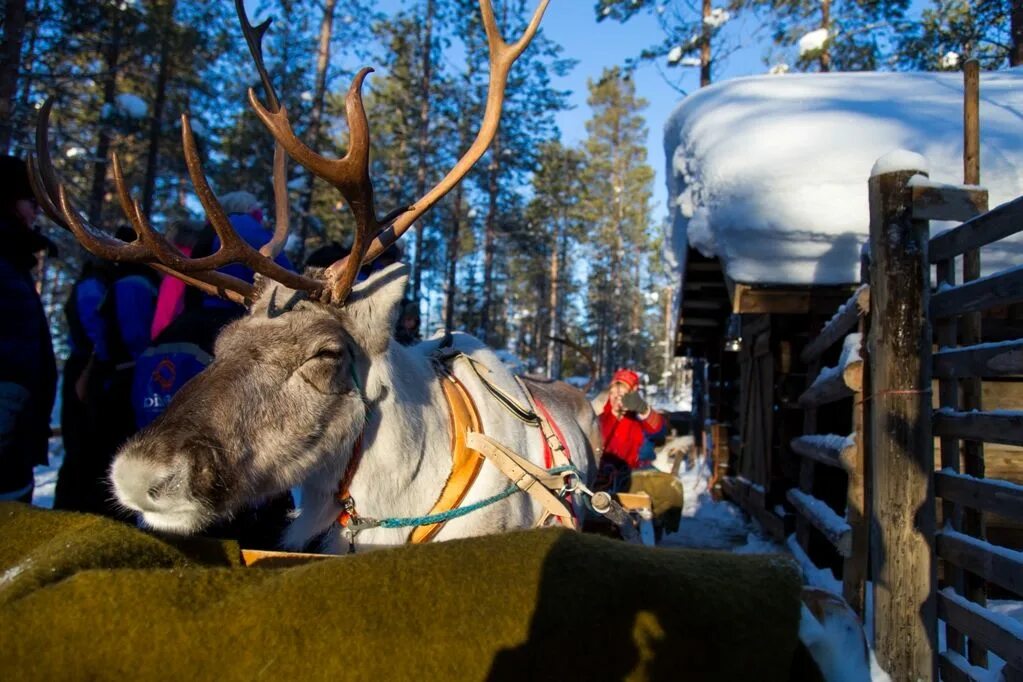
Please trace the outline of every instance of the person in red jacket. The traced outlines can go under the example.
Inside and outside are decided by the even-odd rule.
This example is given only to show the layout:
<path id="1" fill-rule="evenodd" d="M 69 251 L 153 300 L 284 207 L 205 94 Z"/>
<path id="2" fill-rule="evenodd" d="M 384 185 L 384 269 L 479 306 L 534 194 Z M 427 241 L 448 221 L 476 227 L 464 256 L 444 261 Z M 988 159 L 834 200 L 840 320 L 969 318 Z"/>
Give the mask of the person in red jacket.
<path id="1" fill-rule="evenodd" d="M 632 370 L 620 369 L 613 376 L 607 399 L 599 419 L 603 443 L 602 455 L 598 474 L 597 487 L 606 490 L 617 491 L 627 487 L 631 470 L 643 468 L 645 459 L 641 455 L 642 451 L 649 448 L 650 440 L 664 431 L 666 422 L 663 416 L 648 405 L 638 392 L 639 376 Z"/>

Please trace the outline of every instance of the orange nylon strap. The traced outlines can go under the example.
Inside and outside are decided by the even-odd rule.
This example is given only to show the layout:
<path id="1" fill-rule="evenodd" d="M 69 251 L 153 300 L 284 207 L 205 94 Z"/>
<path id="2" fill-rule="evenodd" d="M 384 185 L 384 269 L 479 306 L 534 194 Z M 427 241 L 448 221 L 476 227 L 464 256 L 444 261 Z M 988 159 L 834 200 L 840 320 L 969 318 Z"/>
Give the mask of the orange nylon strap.
<path id="1" fill-rule="evenodd" d="M 466 444 L 466 431 L 481 432 L 481 422 L 474 403 L 462 384 L 452 375 L 441 376 L 441 382 L 448 405 L 452 428 L 452 471 L 437 501 L 428 514 L 442 513 L 458 507 L 477 478 L 485 458 L 479 453 L 468 448 Z M 432 539 L 443 526 L 444 522 L 415 527 L 408 537 L 408 543 L 415 544 L 427 542 Z"/>

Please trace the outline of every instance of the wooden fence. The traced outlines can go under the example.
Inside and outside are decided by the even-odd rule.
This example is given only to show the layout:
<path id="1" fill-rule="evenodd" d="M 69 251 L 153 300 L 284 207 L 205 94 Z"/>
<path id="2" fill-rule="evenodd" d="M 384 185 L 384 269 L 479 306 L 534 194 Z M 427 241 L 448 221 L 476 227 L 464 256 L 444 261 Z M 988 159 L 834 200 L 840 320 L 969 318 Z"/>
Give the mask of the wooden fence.
<path id="1" fill-rule="evenodd" d="M 980 277 L 984 247 L 1023 231 L 1023 196 L 989 211 L 986 191 L 979 187 L 976 66 L 967 67 L 964 186 L 934 184 L 908 156 L 879 162 L 869 182 L 870 214 L 869 262 L 864 263 L 862 285 L 799 354 L 807 369 L 806 389 L 798 400 L 804 412 L 803 434 L 790 442 L 790 454 L 798 458 L 798 483 L 793 479 L 784 499 L 795 514 L 795 535 L 788 543 L 819 567 L 840 566 L 844 597 L 857 612 L 865 615 L 865 588 L 872 588 L 874 645 L 879 662 L 894 680 L 991 680 L 991 654 L 1004 661 L 1003 680 L 1023 680 L 1023 625 L 986 607 L 989 594 L 1023 600 L 1023 551 L 1005 545 L 1011 536 L 988 534 L 1006 528 L 1023 530 L 1023 448 L 1023 422 L 1023 305 L 1023 265 Z M 726 479 L 728 494 L 759 518 L 768 502 L 756 481 Z M 823 409 L 848 411 L 849 433 L 821 433 L 817 414 Z M 844 499 L 836 499 L 834 486 L 819 485 L 822 473 L 842 471 Z M 931 238 L 930 220 L 961 222 L 957 227 Z M 786 510 L 771 517 L 775 526 L 792 515 Z M 945 646 L 939 647 L 939 625 L 943 630 Z M 835 363 L 822 368 L 825 359 L 838 357 Z"/>

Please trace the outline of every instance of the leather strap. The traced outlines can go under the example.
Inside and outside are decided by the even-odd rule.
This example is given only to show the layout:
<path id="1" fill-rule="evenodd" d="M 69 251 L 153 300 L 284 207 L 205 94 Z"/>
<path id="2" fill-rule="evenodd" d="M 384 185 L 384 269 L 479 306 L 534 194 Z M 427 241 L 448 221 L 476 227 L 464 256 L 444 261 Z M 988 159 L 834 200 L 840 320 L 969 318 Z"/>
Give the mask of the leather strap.
<path id="1" fill-rule="evenodd" d="M 467 447 L 466 436 L 469 431 L 476 432 L 481 430 L 481 421 L 474 403 L 462 384 L 451 374 L 445 373 L 440 376 L 451 418 L 452 438 L 452 469 L 437 501 L 429 512 L 430 515 L 451 510 L 459 506 L 476 479 L 482 466 L 485 457 Z M 432 539 L 443 526 L 444 521 L 433 524 L 415 527 L 409 535 L 408 542 L 412 544 L 424 543 Z"/>

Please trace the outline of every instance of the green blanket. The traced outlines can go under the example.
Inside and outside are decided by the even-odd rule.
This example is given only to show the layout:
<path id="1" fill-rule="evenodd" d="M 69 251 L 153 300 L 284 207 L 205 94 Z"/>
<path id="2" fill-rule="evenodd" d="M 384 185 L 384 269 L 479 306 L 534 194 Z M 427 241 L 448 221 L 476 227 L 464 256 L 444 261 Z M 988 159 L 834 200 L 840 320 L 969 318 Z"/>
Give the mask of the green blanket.
<path id="1" fill-rule="evenodd" d="M 800 579 L 795 565 L 782 558 L 640 547 L 552 528 L 367 553 L 284 568 L 239 567 L 237 546 L 230 543 L 168 541 L 99 517 L 41 510 L 6 502 L 0 512 L 0 679 L 336 680 L 631 679 L 740 680 L 788 680 L 797 642 Z"/>

